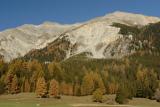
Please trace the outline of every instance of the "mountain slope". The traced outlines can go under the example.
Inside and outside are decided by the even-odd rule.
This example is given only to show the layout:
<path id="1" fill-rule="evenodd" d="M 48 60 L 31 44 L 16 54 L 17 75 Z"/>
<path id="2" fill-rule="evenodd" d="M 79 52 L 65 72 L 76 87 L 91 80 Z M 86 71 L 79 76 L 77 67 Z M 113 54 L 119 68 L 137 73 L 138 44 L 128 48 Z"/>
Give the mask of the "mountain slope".
<path id="1" fill-rule="evenodd" d="M 0 54 L 4 56 L 5 60 L 7 60 L 8 61 L 13 59 L 24 55 L 28 52 L 33 49 L 37 49 L 45 47 L 48 43 L 53 41 L 57 38 L 59 34 L 77 25 L 62 25 L 55 23 L 54 23 L 47 22 L 40 25 L 25 25 L 18 27 L 14 29 L 4 30 L 6 31 L 0 32 Z"/>
<path id="2" fill-rule="evenodd" d="M 30 59 L 35 59 L 33 58 L 39 59 L 43 61 L 49 61 L 56 60 L 60 61 L 69 58 L 69 57 L 83 53 L 88 53 L 87 56 L 93 58 L 120 58 L 124 56 L 129 55 L 135 52 L 137 48 L 141 47 L 132 42 L 136 39 L 132 36 L 139 35 L 141 28 L 151 22 L 158 22 L 159 20 L 158 18 L 150 17 L 128 13 L 116 12 L 115 13 L 89 21 L 85 23 L 80 26 L 76 27 L 73 29 L 61 34 L 57 39 L 57 40 L 49 44 L 46 48 L 32 51 L 26 55 L 25 54 L 25 58 Z M 124 29 L 124 30 L 128 29 L 127 33 L 120 32 Z M 127 17 L 134 18 L 129 20 L 128 18 L 123 17 Z M 119 24 L 120 25 L 120 23 L 123 25 L 121 26 L 116 26 Z M 141 21 L 139 23 L 139 20 L 144 20 L 143 22 Z M 123 26 L 125 26 L 126 28 L 121 28 Z"/>
<path id="3" fill-rule="evenodd" d="M 96 18 L 92 20 L 83 23 L 70 25 L 62 25 L 55 23 L 47 22 L 37 26 L 35 25 L 25 25 L 18 27 L 14 29 L 10 29 L 2 32 L 0 32 L 0 54 L 4 57 L 7 62 L 15 58 L 25 56 L 25 58 L 30 59 L 36 58 L 46 61 L 50 61 L 55 59 L 60 60 L 66 59 L 74 55 L 80 54 L 85 52 L 89 53 L 88 55 L 93 58 L 120 58 L 133 52 L 129 51 L 128 50 L 132 37 L 131 34 L 127 39 L 123 34 L 119 33 L 120 31 L 120 27 L 112 26 L 114 22 L 115 23 L 120 23 L 129 26 L 136 26 L 141 27 L 150 23 L 157 23 L 160 19 L 155 17 L 143 16 L 143 15 L 127 13 L 123 12 L 115 12 L 105 16 Z"/>

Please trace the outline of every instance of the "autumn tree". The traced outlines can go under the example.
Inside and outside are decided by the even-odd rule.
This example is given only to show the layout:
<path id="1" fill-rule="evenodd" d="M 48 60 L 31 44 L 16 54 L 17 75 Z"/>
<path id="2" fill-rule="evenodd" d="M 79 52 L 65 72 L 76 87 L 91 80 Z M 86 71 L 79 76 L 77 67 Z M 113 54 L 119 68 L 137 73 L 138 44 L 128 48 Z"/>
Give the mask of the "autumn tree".
<path id="1" fill-rule="evenodd" d="M 11 91 L 15 90 L 11 88 L 12 84 L 12 81 L 14 80 L 12 80 L 15 76 L 16 74 L 16 79 L 17 77 L 20 81 L 21 77 L 22 79 L 24 75 L 24 71 L 22 65 L 23 61 L 18 59 L 14 60 L 13 61 L 9 63 L 8 68 L 6 75 L 6 79 L 5 77 L 6 81 L 5 79 L 6 89 L 7 93 L 11 93 L 11 92 Z M 16 93 L 14 92 L 12 92 L 12 93 Z"/>
<path id="2" fill-rule="evenodd" d="M 49 74 L 51 78 L 54 78 L 60 82 L 61 82 L 63 78 L 62 71 L 60 64 L 55 62 L 53 62 L 49 64 L 48 67 Z"/>
<path id="3" fill-rule="evenodd" d="M 60 85 L 60 92 L 62 95 L 66 95 L 67 93 L 67 86 L 66 82 L 63 81 Z"/>
<path id="4" fill-rule="evenodd" d="M 96 89 L 93 93 L 93 101 L 96 102 L 101 102 L 102 103 L 103 98 L 103 94 L 102 90 L 98 88 L 99 89 Z"/>
<path id="5" fill-rule="evenodd" d="M 68 83 L 67 86 L 68 94 L 67 95 L 73 96 L 73 85 L 70 83 Z"/>
<path id="6" fill-rule="evenodd" d="M 7 93 L 11 93 L 11 91 L 12 87 L 11 89 L 12 84 L 13 74 L 12 73 L 8 71 L 6 77 L 5 78 L 5 82 L 4 80 L 5 84 L 6 87 L 5 88 L 7 92 Z"/>
<path id="7" fill-rule="evenodd" d="M 47 97 L 47 88 L 46 83 L 44 77 L 39 77 L 41 78 L 38 78 L 36 86 L 36 90 L 35 90 L 37 97 L 38 97 L 42 98 Z"/>
<path id="8" fill-rule="evenodd" d="M 66 95 L 73 95 L 73 85 L 69 83 L 63 82 L 62 81 L 60 88 L 60 90 L 61 94 Z"/>
<path id="9" fill-rule="evenodd" d="M 28 79 L 25 79 L 24 84 L 24 92 L 30 92 L 30 84 Z"/>
<path id="10" fill-rule="evenodd" d="M 79 82 L 76 82 L 74 86 L 74 92 L 73 92 L 75 96 L 80 96 L 81 94 L 81 87 Z"/>
<path id="11" fill-rule="evenodd" d="M 23 77 L 24 75 L 23 61 L 19 59 L 17 59 L 15 60 L 10 63 L 8 69 L 9 67 L 8 72 L 9 72 L 13 74 L 14 75 L 15 75 L 19 78 Z"/>
<path id="12" fill-rule="evenodd" d="M 84 95 L 91 95 L 93 93 L 94 89 L 94 81 L 93 74 L 91 71 L 90 73 L 86 73 L 84 77 L 83 78 L 81 88 L 81 94 Z"/>
<path id="13" fill-rule="evenodd" d="M 151 98 L 156 90 L 157 86 L 158 88 L 157 78 L 157 74 L 152 70 L 147 69 L 149 68 L 145 68 L 141 66 L 139 66 L 137 72 L 136 76 L 137 80 L 137 91 L 136 96 L 139 97 L 146 97 Z"/>
<path id="14" fill-rule="evenodd" d="M 52 97 L 56 98 L 60 98 L 59 85 L 59 84 L 56 80 L 52 79 L 50 82 L 49 92 L 49 96 Z"/>
<path id="15" fill-rule="evenodd" d="M 37 79 L 45 76 L 45 74 L 41 63 L 36 60 L 32 60 L 34 61 L 30 61 L 28 64 L 28 71 L 27 71 L 30 78 L 31 84 L 30 82 L 31 86 L 31 91 L 35 91 L 35 90 Z"/>
<path id="16" fill-rule="evenodd" d="M 95 71 L 93 78 L 94 76 L 93 80 L 94 78 L 94 90 L 99 89 L 100 89 L 103 94 L 106 92 L 106 88 L 105 87 L 101 76 L 96 72 Z"/>
<path id="17" fill-rule="evenodd" d="M 14 77 L 12 81 L 11 88 L 11 94 L 15 94 L 19 92 L 18 80 L 16 75 L 14 75 Z"/>
<path id="18" fill-rule="evenodd" d="M 118 84 L 114 82 L 110 82 L 108 85 L 108 90 L 109 92 L 107 93 L 112 94 L 116 94 L 116 93 L 118 89 Z"/>

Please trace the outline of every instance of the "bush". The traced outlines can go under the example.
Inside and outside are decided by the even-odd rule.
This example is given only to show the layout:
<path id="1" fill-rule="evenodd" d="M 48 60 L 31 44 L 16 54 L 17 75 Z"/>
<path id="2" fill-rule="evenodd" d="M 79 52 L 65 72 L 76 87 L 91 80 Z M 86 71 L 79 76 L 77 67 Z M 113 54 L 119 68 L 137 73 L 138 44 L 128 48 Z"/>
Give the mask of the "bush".
<path id="1" fill-rule="evenodd" d="M 127 96 L 128 98 L 127 93 L 128 92 L 125 92 L 124 88 L 119 88 L 117 93 L 116 96 L 115 101 L 120 104 L 123 104 L 127 102 Z"/>
<path id="2" fill-rule="evenodd" d="M 98 102 L 102 103 L 103 97 L 103 93 L 101 89 L 95 89 L 97 90 L 93 92 L 93 100 L 94 102 Z"/>

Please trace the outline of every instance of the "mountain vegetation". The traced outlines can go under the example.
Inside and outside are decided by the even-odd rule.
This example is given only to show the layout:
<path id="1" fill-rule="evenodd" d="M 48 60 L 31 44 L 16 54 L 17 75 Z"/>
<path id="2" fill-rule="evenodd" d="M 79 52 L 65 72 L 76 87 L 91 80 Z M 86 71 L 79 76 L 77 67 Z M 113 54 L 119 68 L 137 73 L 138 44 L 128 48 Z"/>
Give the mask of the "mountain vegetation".
<path id="1" fill-rule="evenodd" d="M 121 104 L 126 103 L 128 99 L 132 99 L 132 97 L 148 98 L 151 99 L 156 95 L 155 98 L 159 98 L 159 92 L 156 91 L 160 88 L 160 47 L 160 23 L 150 24 L 146 26 L 130 26 L 117 23 L 113 24 L 113 26 L 121 28 L 119 33 L 125 35 L 132 35 L 134 39 L 131 39 L 132 47 L 135 51 L 134 53 L 119 59 L 99 59 L 87 57 L 88 53 L 83 53 L 75 55 L 65 60 L 65 54 L 64 50 L 68 49 L 69 42 L 65 41 L 60 41 L 49 44 L 47 47 L 41 50 L 32 51 L 23 58 L 18 58 L 10 62 L 5 62 L 1 57 L 0 64 L 0 94 L 16 94 L 22 92 L 35 92 L 37 96 L 41 98 L 48 97 L 60 98 L 60 95 L 81 96 L 93 95 L 93 101 L 102 102 L 104 94 L 116 94 L 116 101 Z M 62 42 L 62 44 L 58 43 Z M 46 62 L 46 58 L 48 62 Z M 159 101 L 159 99 L 156 100 Z"/>

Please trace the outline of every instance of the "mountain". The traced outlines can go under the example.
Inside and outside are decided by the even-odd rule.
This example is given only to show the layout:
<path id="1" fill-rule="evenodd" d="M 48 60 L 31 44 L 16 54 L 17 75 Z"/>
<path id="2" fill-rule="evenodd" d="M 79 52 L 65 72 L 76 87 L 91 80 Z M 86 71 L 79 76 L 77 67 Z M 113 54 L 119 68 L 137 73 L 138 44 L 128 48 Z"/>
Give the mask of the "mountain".
<path id="1" fill-rule="evenodd" d="M 150 23 L 156 23 L 160 21 L 160 18 L 155 17 L 151 17 L 138 14 L 127 13 L 123 12 L 116 12 L 100 17 L 99 17 L 86 22 L 82 23 L 67 25 L 62 25 L 57 23 L 47 22 L 40 25 L 25 25 L 12 29 L 6 30 L 0 33 L 0 54 L 4 57 L 7 62 L 15 58 L 22 57 L 29 59 L 38 59 L 44 61 L 49 61 L 56 60 L 60 61 L 79 54 L 86 53 L 87 57 L 98 58 L 120 58 L 127 55 L 134 53 L 137 48 L 135 44 L 133 44 L 133 39 L 135 40 L 133 36 L 137 33 L 134 32 L 137 31 L 139 36 L 139 30 L 146 26 Z M 121 32 L 125 27 L 125 31 L 129 29 L 129 32 Z"/>
<path id="2" fill-rule="evenodd" d="M 18 57 L 23 56 L 28 52 L 33 49 L 39 49 L 45 47 L 47 44 L 48 43 L 55 40 L 58 36 L 58 35 L 75 26 L 77 26 L 76 24 L 74 25 L 61 25 L 57 23 L 47 22 L 44 23 L 40 25 L 34 25 L 28 24 L 15 28 L 6 30 L 2 32 L 0 32 L 0 54 L 4 56 L 5 60 L 8 61 Z"/>

